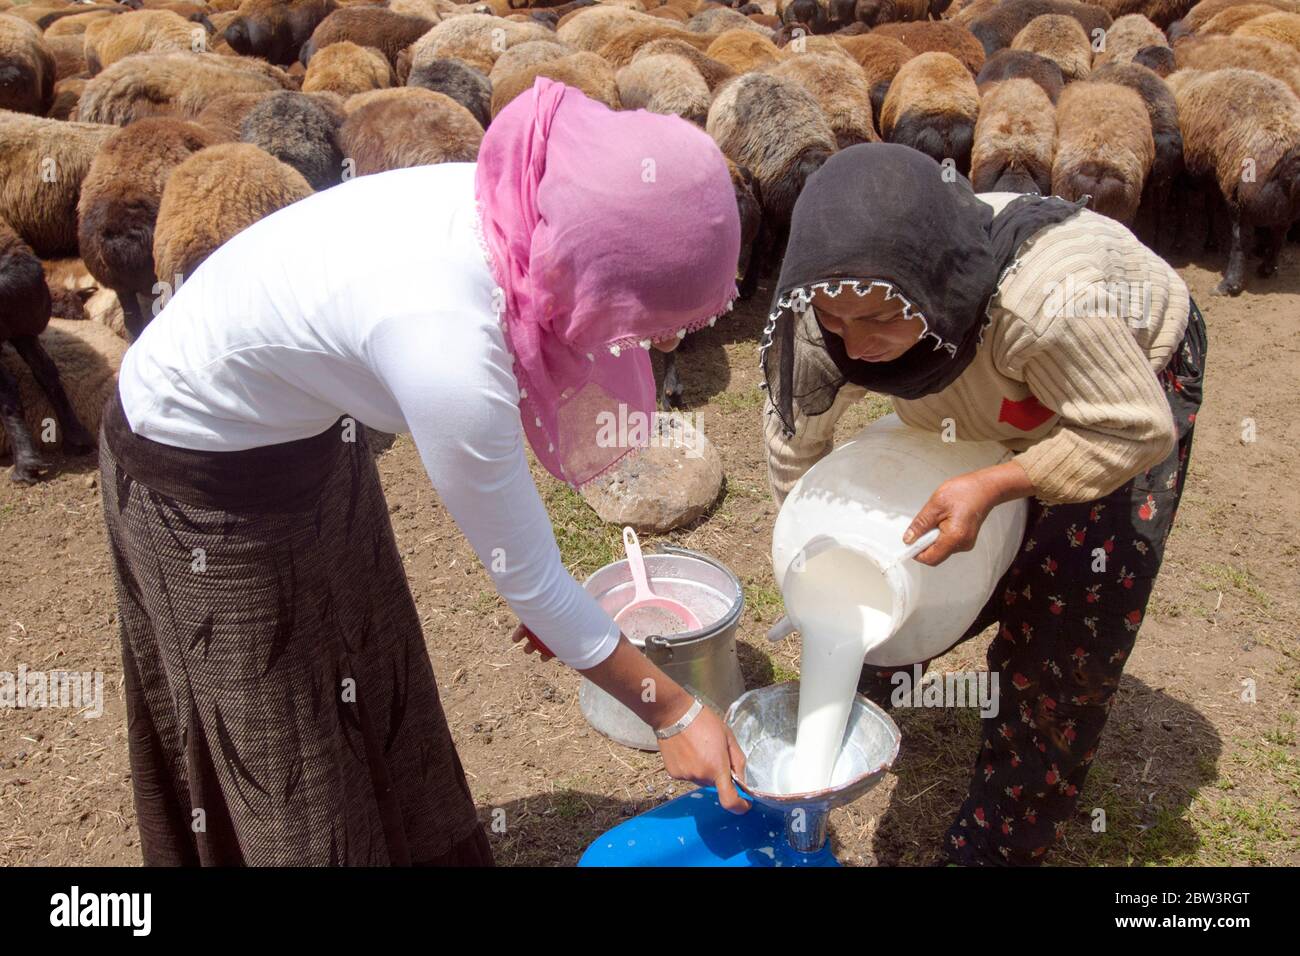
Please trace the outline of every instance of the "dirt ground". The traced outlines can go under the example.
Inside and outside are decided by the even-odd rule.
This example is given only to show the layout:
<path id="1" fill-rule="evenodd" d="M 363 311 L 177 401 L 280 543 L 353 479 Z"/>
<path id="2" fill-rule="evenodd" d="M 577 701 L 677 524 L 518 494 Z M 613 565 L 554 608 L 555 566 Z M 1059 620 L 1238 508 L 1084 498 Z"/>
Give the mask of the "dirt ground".
<path id="1" fill-rule="evenodd" d="M 1297 747 L 1300 491 L 1300 421 L 1294 400 L 1300 366 L 1300 247 L 1291 245 L 1274 280 L 1250 279 L 1247 292 L 1235 301 L 1211 295 L 1222 261 L 1177 262 L 1207 318 L 1211 337 L 1205 405 L 1198 419 L 1190 479 L 1154 597 L 1074 822 L 1048 861 L 1057 865 L 1300 864 L 1300 758 Z M 444 702 L 482 819 L 503 808 L 506 832 L 490 834 L 499 864 L 571 865 L 598 833 L 688 787 L 665 775 L 657 758 L 609 742 L 587 726 L 578 709 L 576 673 L 522 656 L 507 640 L 515 621 L 429 486 L 409 438 L 401 438 L 379 461 L 393 519 Z M 105 713 L 89 721 L 67 710 L 0 710 L 0 864 L 136 865 L 140 855 L 131 799 L 115 610 L 94 463 L 68 460 L 52 480 L 31 488 L 0 480 L 0 670 L 99 670 L 105 674 Z M 696 337 L 681 359 L 687 403 L 723 456 L 727 474 L 724 494 L 708 518 L 664 539 L 723 558 L 744 580 L 747 605 L 741 628 L 743 666 L 749 687 L 797 677 L 798 643 L 768 646 L 763 634 L 781 611 L 768 560 L 774 510 L 765 482 L 759 427 L 757 340 L 769 289 L 747 307 Z M 832 839 L 841 862 L 864 865 L 929 864 L 963 794 L 977 745 L 978 715 L 973 711 L 916 709 L 897 715 L 904 734 L 900 759 L 883 784 L 860 802 L 832 813 Z M 579 579 L 617 555 L 617 529 L 602 527 L 580 500 L 538 472 L 566 560 Z M 983 669 L 988 633 L 956 649 L 935 665 L 941 670 Z M 842 438 L 887 408 L 878 400 L 861 404 L 841 426 Z M 1097 807 L 1107 811 L 1104 833 L 1089 826 Z M 1253 421 L 1254 441 L 1242 441 Z"/>

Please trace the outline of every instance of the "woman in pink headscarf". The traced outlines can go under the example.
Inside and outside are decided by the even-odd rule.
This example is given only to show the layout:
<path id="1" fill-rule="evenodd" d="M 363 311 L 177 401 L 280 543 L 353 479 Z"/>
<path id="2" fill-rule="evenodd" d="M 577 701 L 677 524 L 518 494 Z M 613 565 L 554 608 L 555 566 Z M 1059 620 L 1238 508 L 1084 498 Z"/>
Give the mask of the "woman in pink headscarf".
<path id="1" fill-rule="evenodd" d="M 729 307 L 739 244 L 738 216 L 724 159 L 704 132 L 675 117 L 612 111 L 557 83 L 541 80 L 500 114 L 483 141 L 479 163 L 418 167 L 359 178 L 283 209 L 234 237 L 190 276 L 127 353 L 101 438 L 104 507 L 119 602 L 132 776 L 144 861 L 153 864 L 484 864 L 492 857 L 450 736 L 364 428 L 411 433 L 442 507 L 446 507 L 522 624 L 515 637 L 578 669 L 660 731 L 665 767 L 673 777 L 717 785 L 728 809 L 745 810 L 729 776 L 744 760 L 726 726 L 633 647 L 566 570 L 526 461 L 524 438 L 549 473 L 578 487 L 632 450 L 604 440 L 606 422 L 653 414 L 655 393 L 647 348 L 667 348 Z"/>

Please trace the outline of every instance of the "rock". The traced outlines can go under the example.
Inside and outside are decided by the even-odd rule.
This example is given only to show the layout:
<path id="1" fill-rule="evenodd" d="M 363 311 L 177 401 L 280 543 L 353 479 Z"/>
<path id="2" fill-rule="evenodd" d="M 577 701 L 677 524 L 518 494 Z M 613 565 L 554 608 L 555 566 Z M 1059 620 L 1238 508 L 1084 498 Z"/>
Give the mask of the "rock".
<path id="1" fill-rule="evenodd" d="M 583 490 L 583 497 L 603 521 L 619 525 L 630 525 L 640 532 L 664 532 L 684 526 L 701 516 L 716 500 L 721 489 L 723 474 L 721 459 L 715 447 L 694 424 L 678 413 L 657 414 L 650 445 L 637 453 L 626 457 L 610 471 L 589 483 Z"/>

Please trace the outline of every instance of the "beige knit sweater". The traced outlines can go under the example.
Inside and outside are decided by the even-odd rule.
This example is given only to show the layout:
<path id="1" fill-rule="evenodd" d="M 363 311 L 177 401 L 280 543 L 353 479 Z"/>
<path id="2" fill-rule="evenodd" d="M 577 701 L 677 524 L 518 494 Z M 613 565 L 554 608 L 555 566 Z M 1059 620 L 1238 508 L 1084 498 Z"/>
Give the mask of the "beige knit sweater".
<path id="1" fill-rule="evenodd" d="M 1018 261 L 1004 278 L 990 308 L 990 321 L 974 359 L 958 379 L 941 392 L 915 400 L 893 400 L 895 411 L 906 424 L 965 440 L 996 440 L 1015 452 L 1040 498 L 1049 502 L 1082 502 L 1102 497 L 1169 455 L 1177 439 L 1172 416 L 1157 376 L 1185 334 L 1189 305 L 1188 289 L 1177 273 L 1116 221 L 1086 210 L 1042 231 L 1023 247 Z M 817 417 L 798 416 L 793 438 L 786 440 L 769 400 L 765 407 L 765 433 L 771 490 L 779 503 L 808 468 L 832 449 L 835 424 L 848 406 L 866 394 L 860 386 L 845 385 L 831 408 Z M 1013 194 L 984 194 L 981 198 L 999 210 Z"/>

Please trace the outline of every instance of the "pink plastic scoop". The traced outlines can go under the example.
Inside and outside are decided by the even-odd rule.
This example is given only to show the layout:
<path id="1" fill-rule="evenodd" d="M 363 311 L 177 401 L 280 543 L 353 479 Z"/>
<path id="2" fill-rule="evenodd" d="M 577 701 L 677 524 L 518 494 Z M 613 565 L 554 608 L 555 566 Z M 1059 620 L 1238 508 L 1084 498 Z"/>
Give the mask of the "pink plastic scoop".
<path id="1" fill-rule="evenodd" d="M 623 530 L 623 539 L 634 586 L 633 600 L 617 612 L 613 620 L 620 625 L 634 613 L 643 612 L 649 609 L 666 613 L 686 625 L 682 630 L 691 631 L 701 628 L 701 622 L 691 609 L 678 601 L 658 596 L 651 590 L 637 536 L 633 528 L 626 526 Z"/>

